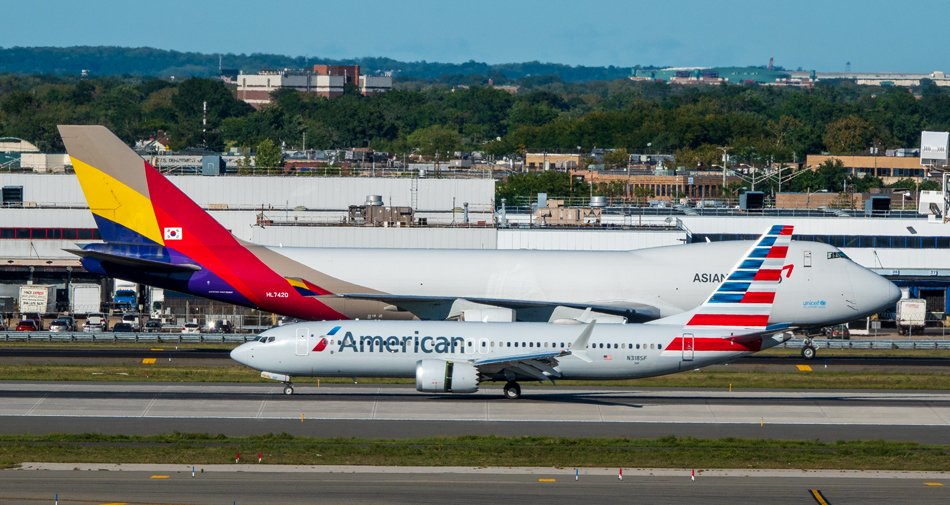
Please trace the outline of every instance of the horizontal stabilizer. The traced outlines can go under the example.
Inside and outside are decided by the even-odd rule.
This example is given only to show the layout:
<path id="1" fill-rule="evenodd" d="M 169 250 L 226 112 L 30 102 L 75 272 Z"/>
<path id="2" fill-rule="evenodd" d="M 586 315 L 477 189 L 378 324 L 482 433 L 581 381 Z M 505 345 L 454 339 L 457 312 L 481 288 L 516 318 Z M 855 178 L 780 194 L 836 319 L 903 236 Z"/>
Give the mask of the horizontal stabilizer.
<path id="1" fill-rule="evenodd" d="M 145 270 L 168 273 L 179 272 L 193 272 L 201 270 L 200 265 L 190 264 L 175 264 L 126 256 L 111 254 L 99 251 L 82 250 L 74 249 L 63 249 L 66 251 L 81 257 L 94 259 L 104 264 L 112 264 L 128 268 L 139 268 Z"/>

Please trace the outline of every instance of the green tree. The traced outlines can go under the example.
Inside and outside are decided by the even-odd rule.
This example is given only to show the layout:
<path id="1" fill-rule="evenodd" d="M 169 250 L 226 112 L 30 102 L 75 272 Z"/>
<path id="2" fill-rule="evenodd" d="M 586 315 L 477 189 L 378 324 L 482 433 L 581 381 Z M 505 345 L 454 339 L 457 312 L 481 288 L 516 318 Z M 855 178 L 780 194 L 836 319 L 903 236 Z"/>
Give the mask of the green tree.
<path id="1" fill-rule="evenodd" d="M 604 154 L 604 163 L 606 167 L 613 168 L 624 168 L 628 166 L 629 160 L 629 152 L 624 148 L 610 150 Z"/>
<path id="2" fill-rule="evenodd" d="M 875 135 L 873 128 L 869 121 L 857 115 L 852 115 L 834 121 L 828 124 L 825 130 L 824 142 L 829 151 L 836 154 L 842 154 L 858 152 L 870 147 Z"/>
<path id="3" fill-rule="evenodd" d="M 451 153 L 457 150 L 461 147 L 461 138 L 457 131 L 447 127 L 439 125 L 434 125 L 428 127 L 419 129 L 410 134 L 407 138 L 409 145 L 416 149 L 422 155 L 438 157 L 440 159 L 448 159 Z"/>
<path id="4" fill-rule="evenodd" d="M 256 149 L 255 164 L 256 168 L 273 168 L 282 166 L 283 162 L 281 150 L 271 139 L 266 138 L 258 144 Z"/>
<path id="5" fill-rule="evenodd" d="M 589 193 L 589 186 L 584 183 L 572 182 L 568 173 L 551 170 L 546 171 L 512 174 L 505 180 L 496 184 L 496 199 L 506 198 L 509 202 L 514 203 L 519 196 L 523 199 L 535 197 L 539 193 L 545 193 L 550 197 L 568 197 L 572 194 L 585 195 Z"/>

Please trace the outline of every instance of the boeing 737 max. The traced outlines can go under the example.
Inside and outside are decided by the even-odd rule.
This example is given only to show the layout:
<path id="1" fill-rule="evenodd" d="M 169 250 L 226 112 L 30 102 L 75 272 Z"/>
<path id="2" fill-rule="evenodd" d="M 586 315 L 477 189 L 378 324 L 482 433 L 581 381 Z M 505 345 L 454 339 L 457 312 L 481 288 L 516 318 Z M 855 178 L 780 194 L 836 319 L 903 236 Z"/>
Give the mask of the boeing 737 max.
<path id="1" fill-rule="evenodd" d="M 610 321 L 645 321 L 680 313 L 700 304 L 727 273 L 734 259 L 750 246 L 749 241 L 690 244 L 620 252 L 449 250 L 268 247 L 239 240 L 103 126 L 62 126 L 58 127 L 104 242 L 88 244 L 73 252 L 82 257 L 82 265 L 91 272 L 309 320 L 374 319 L 453 319 L 470 309 L 511 308 L 519 321 L 589 320 Z M 777 319 L 802 327 L 817 327 L 859 318 L 894 304 L 901 294 L 894 284 L 849 260 L 835 247 L 819 243 L 793 241 L 783 273 L 783 289 L 772 308 Z"/>
<path id="2" fill-rule="evenodd" d="M 773 302 L 789 284 L 781 278 L 792 232 L 792 226 L 773 226 L 751 247 L 702 305 L 689 312 L 644 324 L 580 324 L 414 321 L 363 321 L 298 323 L 264 331 L 256 340 L 237 347 L 230 355 L 236 361 L 262 371 L 262 376 L 285 382 L 285 394 L 293 394 L 291 376 L 415 377 L 417 390 L 425 392 L 475 393 L 482 381 L 505 381 L 504 396 L 517 399 L 521 393 L 518 380 L 553 381 L 557 379 L 626 379 L 663 375 L 729 361 L 778 344 L 789 338 L 788 325 L 770 320 Z"/>

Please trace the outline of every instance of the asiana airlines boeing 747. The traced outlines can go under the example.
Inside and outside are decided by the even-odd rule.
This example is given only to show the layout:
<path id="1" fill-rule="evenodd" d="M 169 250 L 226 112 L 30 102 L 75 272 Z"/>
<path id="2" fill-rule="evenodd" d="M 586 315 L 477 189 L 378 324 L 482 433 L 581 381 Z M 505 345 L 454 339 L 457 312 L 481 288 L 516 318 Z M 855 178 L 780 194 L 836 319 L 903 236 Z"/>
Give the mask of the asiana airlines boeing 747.
<path id="1" fill-rule="evenodd" d="M 755 242 L 701 305 L 693 310 L 644 324 L 582 324 L 415 321 L 361 321 L 296 323 L 265 331 L 254 341 L 243 344 L 230 353 L 237 362 L 262 371 L 262 376 L 285 382 L 285 394 L 293 394 L 292 376 L 414 377 L 418 391 L 441 393 L 474 393 L 484 381 L 505 381 L 504 396 L 513 399 L 521 397 L 520 381 L 553 381 L 559 379 L 627 379 L 664 375 L 721 363 L 780 344 L 790 338 L 789 323 L 772 319 L 774 303 L 789 283 L 782 281 L 793 227 L 775 225 Z"/>
<path id="2" fill-rule="evenodd" d="M 331 244 L 317 248 L 264 246 L 240 240 L 107 129 L 99 126 L 62 126 L 58 127 L 103 240 L 73 251 L 90 272 L 309 320 L 386 319 L 454 320 L 470 309 L 510 309 L 519 321 L 549 322 L 558 321 L 642 322 L 677 315 L 704 302 L 750 241 L 738 241 L 680 245 L 629 251 L 454 250 L 338 248 Z M 839 249 L 822 243 L 794 241 L 788 247 L 787 263 L 782 271 L 783 286 L 772 307 L 774 318 L 801 327 L 819 327 L 862 317 L 894 304 L 901 294 L 894 284 L 849 260 Z"/>

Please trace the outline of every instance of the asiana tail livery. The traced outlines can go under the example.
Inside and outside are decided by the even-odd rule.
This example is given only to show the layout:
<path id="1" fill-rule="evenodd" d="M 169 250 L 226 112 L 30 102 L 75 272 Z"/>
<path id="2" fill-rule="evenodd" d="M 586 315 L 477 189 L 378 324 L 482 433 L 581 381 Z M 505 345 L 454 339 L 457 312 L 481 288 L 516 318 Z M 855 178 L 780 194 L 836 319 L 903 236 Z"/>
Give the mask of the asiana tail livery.
<path id="1" fill-rule="evenodd" d="M 774 322 L 773 305 L 789 283 L 781 282 L 792 235 L 792 226 L 773 225 L 747 251 L 700 306 L 684 313 L 643 324 L 596 324 L 596 320 L 584 325 L 519 322 L 370 321 L 304 322 L 271 329 L 230 352 L 233 360 L 262 371 L 262 376 L 285 382 L 285 394 L 293 394 L 292 376 L 414 377 L 419 392 L 474 393 L 483 381 L 505 381 L 504 396 L 513 399 L 521 396 L 519 381 L 553 381 L 559 379 L 631 379 L 669 374 L 724 362 L 777 345 L 791 338 L 788 322 Z"/>
<path id="2" fill-rule="evenodd" d="M 240 240 L 107 129 L 99 126 L 59 126 L 60 131 L 103 241 L 74 250 L 90 272 L 309 320 L 404 319 L 442 320 L 463 318 L 467 310 L 509 308 L 519 321 L 647 321 L 681 313 L 703 303 L 750 241 L 736 241 L 681 245 L 630 251 L 577 251 L 382 249 L 319 247 L 269 247 Z M 789 247 L 781 294 L 774 299 L 773 317 L 801 327 L 823 326 L 863 317 L 896 302 L 901 293 L 892 283 L 849 260 L 838 248 L 819 243 L 794 241 Z"/>

